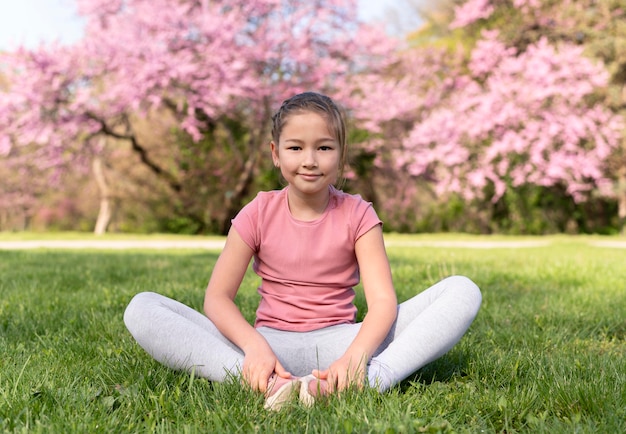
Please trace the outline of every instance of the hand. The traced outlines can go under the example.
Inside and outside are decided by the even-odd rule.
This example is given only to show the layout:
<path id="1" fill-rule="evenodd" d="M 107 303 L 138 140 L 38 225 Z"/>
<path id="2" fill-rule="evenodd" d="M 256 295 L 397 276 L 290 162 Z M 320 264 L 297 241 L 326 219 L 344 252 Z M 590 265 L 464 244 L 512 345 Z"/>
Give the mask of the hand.
<path id="1" fill-rule="evenodd" d="M 248 347 L 244 350 L 245 354 L 242 370 L 243 380 L 248 385 L 254 390 L 264 393 L 267 391 L 268 382 L 270 377 L 274 373 L 283 378 L 290 378 L 291 374 L 283 367 L 267 343 L 263 340 Z"/>
<path id="2" fill-rule="evenodd" d="M 356 356 L 344 354 L 341 358 L 332 363 L 328 369 L 322 371 L 318 370 L 313 370 L 312 374 L 319 379 L 326 380 L 328 384 L 328 388 L 330 392 L 339 392 L 351 386 L 363 387 L 365 380 L 365 374 L 367 367 L 367 355 Z"/>

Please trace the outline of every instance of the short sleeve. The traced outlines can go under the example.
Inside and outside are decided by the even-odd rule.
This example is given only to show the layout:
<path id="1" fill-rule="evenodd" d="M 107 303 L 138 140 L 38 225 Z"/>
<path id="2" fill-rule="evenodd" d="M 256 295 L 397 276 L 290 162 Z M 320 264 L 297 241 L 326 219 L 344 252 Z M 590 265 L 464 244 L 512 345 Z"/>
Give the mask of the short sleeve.
<path id="1" fill-rule="evenodd" d="M 258 196 L 256 198 L 242 208 L 232 221 L 232 225 L 243 240 L 254 252 L 257 252 L 260 242 L 258 235 L 258 222 L 259 218 L 258 211 Z"/>
<path id="2" fill-rule="evenodd" d="M 355 228 L 355 241 L 374 227 L 378 225 L 382 226 L 382 222 L 379 218 L 371 203 L 359 198 L 360 199 L 355 207 L 354 221 L 358 222 Z"/>

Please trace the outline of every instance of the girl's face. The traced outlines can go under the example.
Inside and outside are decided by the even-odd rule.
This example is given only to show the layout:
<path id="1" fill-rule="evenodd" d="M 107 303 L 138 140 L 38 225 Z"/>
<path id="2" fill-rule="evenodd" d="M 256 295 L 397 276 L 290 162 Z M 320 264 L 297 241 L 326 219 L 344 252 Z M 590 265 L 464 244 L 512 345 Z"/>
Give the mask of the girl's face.
<path id="1" fill-rule="evenodd" d="M 327 194 L 329 185 L 334 184 L 337 180 L 341 158 L 341 152 L 338 142 L 329 130 L 326 120 L 317 113 L 308 111 L 290 115 L 285 124 L 280 135 L 279 143 L 271 142 L 272 159 L 275 165 L 280 168 L 282 175 L 292 188 L 305 195 Z"/>

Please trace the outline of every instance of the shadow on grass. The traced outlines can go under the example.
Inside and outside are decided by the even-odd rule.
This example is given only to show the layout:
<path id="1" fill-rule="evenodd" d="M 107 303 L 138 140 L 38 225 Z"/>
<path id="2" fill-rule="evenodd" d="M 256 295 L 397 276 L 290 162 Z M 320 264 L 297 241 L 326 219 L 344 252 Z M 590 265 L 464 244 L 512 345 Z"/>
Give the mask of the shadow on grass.
<path id="1" fill-rule="evenodd" d="M 405 393 L 417 383 L 426 386 L 439 382 L 444 383 L 448 383 L 460 378 L 468 375 L 466 371 L 467 365 L 467 361 L 470 357 L 469 353 L 461 349 L 453 349 L 448 353 L 417 371 L 404 380 L 399 383 L 401 393 Z"/>

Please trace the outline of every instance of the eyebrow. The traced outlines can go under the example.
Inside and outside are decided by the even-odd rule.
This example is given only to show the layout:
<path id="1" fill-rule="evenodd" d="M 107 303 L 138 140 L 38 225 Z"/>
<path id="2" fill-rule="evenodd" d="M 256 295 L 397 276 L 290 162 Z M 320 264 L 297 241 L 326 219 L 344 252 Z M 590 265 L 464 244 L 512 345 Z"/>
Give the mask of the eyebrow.
<path id="1" fill-rule="evenodd" d="M 324 138 L 320 139 L 315 142 L 316 144 L 320 143 L 331 142 L 336 143 L 337 141 L 336 139 L 329 137 L 328 138 Z M 303 140 L 296 138 L 288 138 L 283 141 L 287 142 L 304 143 L 304 140 Z"/>

